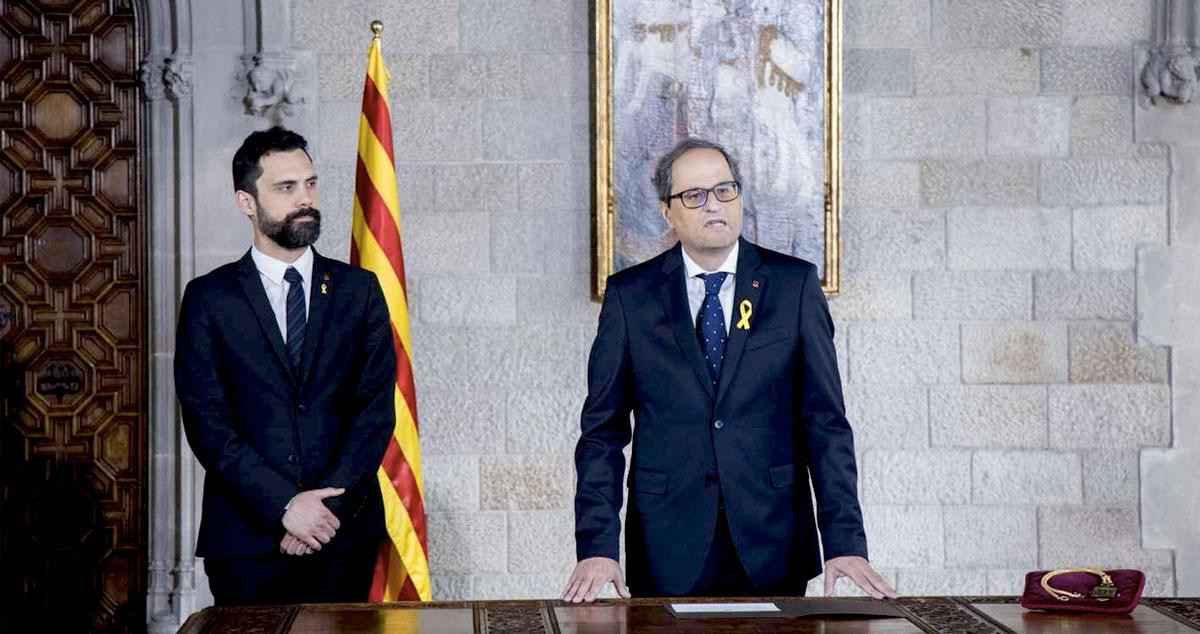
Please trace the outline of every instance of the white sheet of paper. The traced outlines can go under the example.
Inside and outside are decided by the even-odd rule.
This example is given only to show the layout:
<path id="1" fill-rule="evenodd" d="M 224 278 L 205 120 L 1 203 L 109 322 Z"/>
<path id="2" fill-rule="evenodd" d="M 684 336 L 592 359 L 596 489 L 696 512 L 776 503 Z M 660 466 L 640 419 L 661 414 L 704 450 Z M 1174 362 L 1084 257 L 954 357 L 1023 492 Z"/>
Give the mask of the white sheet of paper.
<path id="1" fill-rule="evenodd" d="M 734 612 L 778 612 L 782 611 L 773 603 L 684 603 L 682 604 L 671 604 L 672 609 L 678 613 L 711 613 Z"/>

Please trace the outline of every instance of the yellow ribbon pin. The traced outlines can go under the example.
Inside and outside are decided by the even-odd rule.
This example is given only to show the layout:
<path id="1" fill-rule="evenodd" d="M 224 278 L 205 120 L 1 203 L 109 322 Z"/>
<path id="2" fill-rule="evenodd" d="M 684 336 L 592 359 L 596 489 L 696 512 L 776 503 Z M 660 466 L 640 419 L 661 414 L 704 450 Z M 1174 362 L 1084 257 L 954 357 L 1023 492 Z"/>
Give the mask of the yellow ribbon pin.
<path id="1" fill-rule="evenodd" d="M 736 329 L 749 330 L 750 326 L 750 319 L 753 309 L 750 300 L 744 298 L 739 305 L 740 318 L 736 325 Z"/>
<path id="2" fill-rule="evenodd" d="M 327 285 L 324 283 L 322 283 L 320 289 L 322 295 L 327 295 L 328 293 Z"/>

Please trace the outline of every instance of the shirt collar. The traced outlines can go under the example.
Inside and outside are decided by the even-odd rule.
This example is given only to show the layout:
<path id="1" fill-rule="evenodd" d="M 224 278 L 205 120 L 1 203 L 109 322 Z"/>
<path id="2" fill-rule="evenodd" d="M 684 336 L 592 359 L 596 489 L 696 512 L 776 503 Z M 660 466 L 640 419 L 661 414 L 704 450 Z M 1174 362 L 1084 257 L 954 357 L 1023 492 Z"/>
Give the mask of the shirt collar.
<path id="1" fill-rule="evenodd" d="M 685 249 L 681 247 L 681 251 L 683 258 L 687 278 L 693 278 L 702 274 L 714 272 L 725 272 L 731 275 L 735 275 L 740 246 L 740 240 L 736 242 L 724 261 L 715 271 L 707 271 L 703 268 L 690 257 Z"/>
<path id="2" fill-rule="evenodd" d="M 252 244 L 251 249 L 251 256 L 260 275 L 277 285 L 282 285 L 287 267 L 294 267 L 300 274 L 305 282 L 310 282 L 314 259 L 312 247 L 306 247 L 302 254 L 292 263 L 284 262 L 266 254 Z"/>

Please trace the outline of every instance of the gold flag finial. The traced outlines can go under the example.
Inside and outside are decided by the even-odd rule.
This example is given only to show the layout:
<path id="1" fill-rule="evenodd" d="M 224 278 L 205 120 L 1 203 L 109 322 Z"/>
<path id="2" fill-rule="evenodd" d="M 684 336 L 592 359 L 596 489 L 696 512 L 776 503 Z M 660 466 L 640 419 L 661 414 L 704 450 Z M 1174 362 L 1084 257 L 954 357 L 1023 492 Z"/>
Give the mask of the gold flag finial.
<path id="1" fill-rule="evenodd" d="M 383 30 L 383 23 L 378 20 L 373 20 L 370 25 L 370 27 L 374 35 L 372 36 L 376 39 L 379 39 Z"/>

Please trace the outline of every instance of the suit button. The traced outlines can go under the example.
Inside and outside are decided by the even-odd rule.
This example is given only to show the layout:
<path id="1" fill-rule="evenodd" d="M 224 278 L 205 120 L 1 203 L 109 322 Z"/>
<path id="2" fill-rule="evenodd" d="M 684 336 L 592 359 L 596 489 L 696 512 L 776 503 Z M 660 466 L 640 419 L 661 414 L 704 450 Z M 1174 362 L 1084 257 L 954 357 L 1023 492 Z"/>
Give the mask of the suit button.
<path id="1" fill-rule="evenodd" d="M 718 430 L 723 428 L 725 423 L 722 420 L 718 419 L 713 424 L 714 428 L 718 429 Z"/>
<path id="2" fill-rule="evenodd" d="M 307 413 L 308 409 L 306 405 L 302 404 L 298 405 L 298 411 L 303 414 Z"/>
<path id="3" fill-rule="evenodd" d="M 288 455 L 287 460 L 289 464 L 298 464 L 299 460 L 297 456 L 295 454 L 292 454 Z"/>

